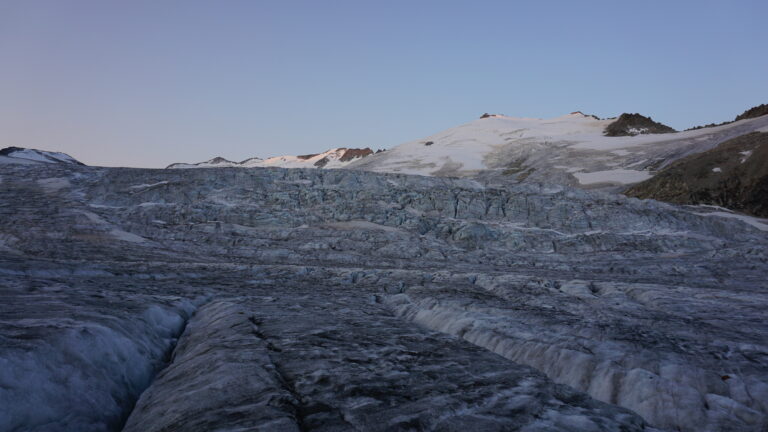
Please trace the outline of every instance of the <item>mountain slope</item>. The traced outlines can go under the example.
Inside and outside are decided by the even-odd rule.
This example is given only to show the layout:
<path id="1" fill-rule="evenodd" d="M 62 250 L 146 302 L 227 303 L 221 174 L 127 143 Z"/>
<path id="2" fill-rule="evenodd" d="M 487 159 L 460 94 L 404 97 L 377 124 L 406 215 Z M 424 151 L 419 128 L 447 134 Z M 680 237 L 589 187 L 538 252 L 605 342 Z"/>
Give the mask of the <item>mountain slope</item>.
<path id="1" fill-rule="evenodd" d="M 53 163 L 62 164 L 85 165 L 66 153 L 46 151 L 16 147 L 8 147 L 0 150 L 0 163 L 4 162 L 11 163 Z"/>
<path id="2" fill-rule="evenodd" d="M 633 186 L 624 193 L 641 198 L 651 198 L 663 201 L 685 204 L 709 204 L 725 207 L 758 216 L 768 217 L 768 133 L 753 132 L 725 142 L 713 149 L 686 157 L 667 167 L 651 179 Z"/>
<path id="3" fill-rule="evenodd" d="M 653 176 L 655 172 L 676 160 L 691 154 L 706 151 L 729 139 L 768 127 L 768 116 L 746 119 L 721 126 L 682 132 L 628 136 L 605 136 L 606 131 L 617 119 L 600 119 L 577 112 L 552 119 L 515 118 L 498 115 L 485 115 L 479 119 L 424 138 L 399 145 L 387 151 L 350 164 L 345 168 L 372 171 L 455 177 L 478 176 L 561 184 L 586 188 L 611 188 L 618 190 L 621 186 L 645 180 Z"/>
<path id="4" fill-rule="evenodd" d="M 334 148 L 326 151 L 322 153 L 293 156 L 281 156 L 264 159 L 258 158 L 253 158 L 247 159 L 241 162 L 235 162 L 219 157 L 203 162 L 191 164 L 181 163 L 175 163 L 168 166 L 169 169 L 192 168 L 235 167 L 251 168 L 256 167 L 306 168 L 340 168 L 356 160 L 367 156 L 374 153 L 370 148 Z"/>

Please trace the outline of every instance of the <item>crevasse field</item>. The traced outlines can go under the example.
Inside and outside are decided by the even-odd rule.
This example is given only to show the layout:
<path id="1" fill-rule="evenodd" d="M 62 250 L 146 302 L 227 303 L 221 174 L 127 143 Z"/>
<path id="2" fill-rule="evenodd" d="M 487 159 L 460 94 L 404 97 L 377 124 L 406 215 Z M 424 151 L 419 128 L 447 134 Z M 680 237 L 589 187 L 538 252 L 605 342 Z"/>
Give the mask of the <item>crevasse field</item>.
<path id="1" fill-rule="evenodd" d="M 105 168 L 3 160 L 0 170 L 0 431 L 304 430 L 763 431 L 768 422 L 768 291 L 768 225 L 765 221 L 706 206 L 676 206 L 562 185 L 428 177 L 346 170 L 231 168 L 161 170 Z"/>

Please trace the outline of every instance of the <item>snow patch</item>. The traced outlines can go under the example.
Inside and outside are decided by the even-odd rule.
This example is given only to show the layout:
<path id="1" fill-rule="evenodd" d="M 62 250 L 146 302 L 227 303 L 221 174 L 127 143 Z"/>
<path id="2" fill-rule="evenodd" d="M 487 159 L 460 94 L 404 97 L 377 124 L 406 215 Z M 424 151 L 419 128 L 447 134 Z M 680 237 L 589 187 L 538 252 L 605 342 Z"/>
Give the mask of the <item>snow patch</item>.
<path id="1" fill-rule="evenodd" d="M 714 167 L 716 168 L 712 168 L 712 172 L 721 173 L 722 171 L 723 170 L 719 167 Z"/>
<path id="2" fill-rule="evenodd" d="M 745 156 L 741 159 L 741 163 L 743 163 L 747 161 L 752 154 L 754 152 L 751 150 L 746 150 L 748 151 L 743 151 L 739 153 L 743 156 Z"/>

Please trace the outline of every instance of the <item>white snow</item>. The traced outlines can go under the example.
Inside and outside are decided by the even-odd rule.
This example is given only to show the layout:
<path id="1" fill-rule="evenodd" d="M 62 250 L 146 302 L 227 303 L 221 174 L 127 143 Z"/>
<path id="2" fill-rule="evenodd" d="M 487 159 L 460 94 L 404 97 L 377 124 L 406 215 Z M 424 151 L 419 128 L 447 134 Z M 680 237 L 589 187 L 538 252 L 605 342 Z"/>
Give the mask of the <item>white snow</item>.
<path id="1" fill-rule="evenodd" d="M 585 173 L 574 173 L 573 175 L 578 179 L 579 183 L 584 185 L 588 184 L 605 183 L 612 183 L 627 184 L 639 182 L 646 180 L 653 176 L 647 171 L 642 171 L 622 169 L 614 169 L 616 170 L 600 171 Z"/>
<path id="2" fill-rule="evenodd" d="M 743 151 L 739 153 L 743 156 L 745 156 L 741 159 L 741 163 L 743 163 L 751 156 L 753 152 L 752 150 L 747 150 L 749 151 Z"/>
<path id="3" fill-rule="evenodd" d="M 77 164 L 78 162 L 70 156 L 64 153 L 58 152 L 44 151 L 32 149 L 20 149 L 15 151 L 14 151 L 8 155 L 10 158 L 21 159 L 38 162 L 49 163 L 55 163 L 60 162 L 72 164 Z"/>
<path id="4" fill-rule="evenodd" d="M 339 168 L 347 165 L 357 159 L 345 161 L 340 160 L 348 149 L 346 148 L 334 148 L 318 154 L 299 157 L 297 156 L 288 155 L 266 158 L 268 159 L 253 158 L 240 162 L 225 161 L 215 162 L 213 159 L 199 164 L 174 164 L 169 168 L 201 168 L 224 167 L 243 167 L 247 168 L 260 167 L 303 168 L 318 168 L 315 164 L 324 159 L 328 162 L 322 168 Z"/>
<path id="5" fill-rule="evenodd" d="M 714 167 L 716 168 L 712 168 L 712 172 L 714 172 L 718 173 L 722 172 L 722 169 L 719 167 Z"/>
<path id="6" fill-rule="evenodd" d="M 604 135 L 604 128 L 616 119 L 600 120 L 576 113 L 550 119 L 517 118 L 498 115 L 480 119 L 428 136 L 401 144 L 387 151 L 352 163 L 348 168 L 379 172 L 391 172 L 424 175 L 470 176 L 481 170 L 503 168 L 532 154 L 539 156 L 531 167 L 537 172 L 555 167 L 573 173 L 582 168 L 593 171 L 606 170 L 612 167 L 630 170 L 635 166 L 663 160 L 678 150 L 680 158 L 700 144 L 703 150 L 721 134 L 726 134 L 732 130 L 749 130 L 748 122 L 756 129 L 768 123 L 768 119 L 749 119 L 721 126 L 667 134 L 641 134 L 634 136 L 610 137 Z M 630 174 L 635 177 L 623 176 L 622 183 L 630 182 L 629 178 L 646 179 L 646 174 Z M 593 156 L 587 155 L 589 151 L 595 152 Z M 548 160 L 541 159 L 545 154 Z"/>

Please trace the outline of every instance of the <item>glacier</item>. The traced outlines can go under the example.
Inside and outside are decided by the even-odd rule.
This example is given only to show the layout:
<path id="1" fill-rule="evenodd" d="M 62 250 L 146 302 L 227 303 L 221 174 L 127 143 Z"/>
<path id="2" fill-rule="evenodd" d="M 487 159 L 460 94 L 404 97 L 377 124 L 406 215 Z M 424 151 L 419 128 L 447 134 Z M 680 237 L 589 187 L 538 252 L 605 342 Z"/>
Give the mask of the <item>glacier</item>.
<path id="1" fill-rule="evenodd" d="M 763 219 L 725 216 L 720 208 L 680 206 L 558 184 L 506 181 L 501 178 L 446 178 L 331 169 L 229 168 L 159 170 L 52 164 L 3 163 L 0 174 L 0 430 L 209 430 L 215 428 L 262 430 L 424 430 L 763 431 L 768 425 L 768 284 L 768 233 Z"/>

